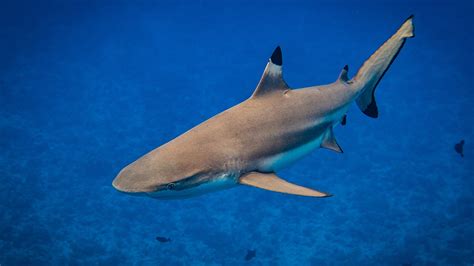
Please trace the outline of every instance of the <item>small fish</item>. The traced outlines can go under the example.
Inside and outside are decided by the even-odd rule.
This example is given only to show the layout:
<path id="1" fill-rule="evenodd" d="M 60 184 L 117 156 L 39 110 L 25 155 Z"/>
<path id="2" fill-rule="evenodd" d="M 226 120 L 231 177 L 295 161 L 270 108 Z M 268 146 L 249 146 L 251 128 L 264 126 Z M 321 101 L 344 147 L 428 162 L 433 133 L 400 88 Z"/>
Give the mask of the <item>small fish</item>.
<path id="1" fill-rule="evenodd" d="M 256 255 L 256 250 L 248 250 L 247 253 L 246 257 L 245 255 L 245 260 L 248 261 L 249 261 L 255 257 Z"/>
<path id="2" fill-rule="evenodd" d="M 158 236 L 157 235 L 156 240 L 162 243 L 170 242 L 172 240 L 169 238 L 164 237 Z"/>
<path id="3" fill-rule="evenodd" d="M 463 148 L 465 141 L 463 140 L 462 139 L 459 143 L 455 144 L 454 148 L 456 152 L 460 154 L 462 158 L 463 156 L 464 158 Z"/>

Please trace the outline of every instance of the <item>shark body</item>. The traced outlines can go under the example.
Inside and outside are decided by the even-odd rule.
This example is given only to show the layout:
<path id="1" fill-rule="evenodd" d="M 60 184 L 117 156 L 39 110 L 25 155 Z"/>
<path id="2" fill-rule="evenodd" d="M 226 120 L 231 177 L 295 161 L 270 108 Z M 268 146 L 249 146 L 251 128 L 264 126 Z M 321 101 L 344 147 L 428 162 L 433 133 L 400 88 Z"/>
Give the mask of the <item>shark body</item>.
<path id="1" fill-rule="evenodd" d="M 275 49 L 255 90 L 250 98 L 196 126 L 178 137 L 148 153 L 123 169 L 113 181 L 113 185 L 117 190 L 131 194 L 148 196 L 163 199 L 168 199 L 189 197 L 242 184 L 273 191 L 304 196 L 326 197 L 330 194 L 290 183 L 278 177 L 275 172 L 320 147 L 342 152 L 334 137 L 333 128 L 338 124 L 345 121 L 345 115 L 350 105 L 355 101 L 362 111 L 370 117 L 377 117 L 378 113 L 374 95 L 375 88 L 402 47 L 406 39 L 414 36 L 412 15 L 402 25 L 363 65 L 352 79 L 348 79 L 348 66 L 344 67 L 336 81 L 328 85 L 291 89 L 282 78 L 282 56 L 280 46 Z"/>

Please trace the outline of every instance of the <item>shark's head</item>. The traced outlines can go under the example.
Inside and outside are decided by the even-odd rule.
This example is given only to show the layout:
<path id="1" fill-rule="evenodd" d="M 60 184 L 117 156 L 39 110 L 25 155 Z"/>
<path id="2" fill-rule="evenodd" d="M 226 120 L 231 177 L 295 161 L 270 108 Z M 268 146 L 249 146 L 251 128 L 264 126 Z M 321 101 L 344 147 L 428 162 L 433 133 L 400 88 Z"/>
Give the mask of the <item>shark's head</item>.
<path id="1" fill-rule="evenodd" d="M 155 156 L 146 155 L 122 169 L 113 181 L 112 186 L 119 191 L 130 194 L 140 196 L 153 196 L 163 192 L 178 191 L 183 190 L 196 185 L 199 181 L 194 173 L 189 175 L 184 171 L 175 171 L 180 169 L 172 162 L 164 163 Z"/>
<path id="2" fill-rule="evenodd" d="M 116 189 L 121 192 L 137 195 L 146 195 L 147 193 L 151 193 L 167 189 L 174 189 L 175 185 L 175 182 L 170 182 L 161 178 L 155 174 L 141 167 L 137 167 L 136 163 L 134 163 L 124 168 L 123 168 L 113 181 L 112 185 Z"/>
<path id="3" fill-rule="evenodd" d="M 215 174 L 205 171 L 188 171 L 189 167 L 183 167 L 183 163 L 178 162 L 160 163 L 161 160 L 154 160 L 153 156 L 146 155 L 123 169 L 122 169 L 113 181 L 112 185 L 118 191 L 137 196 L 145 196 L 163 199 L 170 199 L 191 197 L 211 191 L 229 187 L 236 184 L 235 177 L 221 174 Z"/>

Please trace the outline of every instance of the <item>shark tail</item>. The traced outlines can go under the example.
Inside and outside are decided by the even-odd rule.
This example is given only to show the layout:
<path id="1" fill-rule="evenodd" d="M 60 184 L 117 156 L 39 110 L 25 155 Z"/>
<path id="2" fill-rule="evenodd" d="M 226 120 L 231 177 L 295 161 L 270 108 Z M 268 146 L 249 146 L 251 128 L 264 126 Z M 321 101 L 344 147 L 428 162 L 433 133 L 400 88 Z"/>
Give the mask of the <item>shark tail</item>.
<path id="1" fill-rule="evenodd" d="M 363 113 L 370 117 L 374 118 L 378 117 L 378 110 L 374 95 L 376 87 L 402 48 L 407 38 L 411 38 L 414 37 L 413 15 L 411 15 L 401 26 L 394 35 L 393 35 L 372 55 L 364 63 L 352 81 L 353 86 L 361 92 L 356 101 L 357 104 Z"/>

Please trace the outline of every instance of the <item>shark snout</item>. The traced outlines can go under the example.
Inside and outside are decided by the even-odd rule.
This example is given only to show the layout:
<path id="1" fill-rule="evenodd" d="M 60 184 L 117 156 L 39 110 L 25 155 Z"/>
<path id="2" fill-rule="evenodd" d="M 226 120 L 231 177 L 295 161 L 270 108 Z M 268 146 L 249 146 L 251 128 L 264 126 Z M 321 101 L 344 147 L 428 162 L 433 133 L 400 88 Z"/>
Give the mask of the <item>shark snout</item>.
<path id="1" fill-rule="evenodd" d="M 125 169 L 124 169 L 120 171 L 120 172 L 115 178 L 112 183 L 113 187 L 117 190 L 121 192 L 128 193 L 132 193 L 134 192 L 133 189 L 130 189 L 127 179 L 128 179 L 126 175 L 124 172 Z"/>
<path id="2" fill-rule="evenodd" d="M 115 177 L 112 183 L 112 186 L 117 190 L 121 192 L 128 192 L 124 185 L 123 186 L 123 181 L 121 181 L 122 179 L 120 178 L 120 174 L 116 177 Z"/>
<path id="3" fill-rule="evenodd" d="M 139 193 L 151 192 L 155 189 L 150 185 L 149 180 L 150 180 L 147 176 L 135 171 L 128 166 L 121 170 L 115 178 L 112 183 L 113 187 L 117 190 L 121 192 L 128 193 L 134 193 L 132 194 Z"/>

